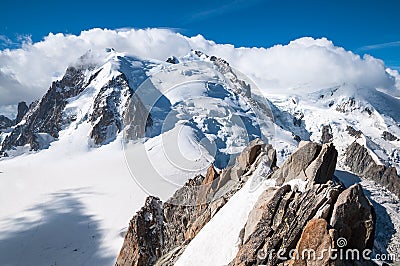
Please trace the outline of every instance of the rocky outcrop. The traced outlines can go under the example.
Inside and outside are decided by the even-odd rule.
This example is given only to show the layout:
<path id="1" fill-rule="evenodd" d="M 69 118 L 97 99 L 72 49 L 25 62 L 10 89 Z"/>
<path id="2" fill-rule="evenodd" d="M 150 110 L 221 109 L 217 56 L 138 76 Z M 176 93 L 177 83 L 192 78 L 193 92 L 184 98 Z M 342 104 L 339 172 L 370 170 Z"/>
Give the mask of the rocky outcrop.
<path id="1" fill-rule="evenodd" d="M 296 246 L 296 256 L 290 260 L 290 266 L 304 266 L 308 265 L 313 266 L 322 266 L 330 264 L 330 255 L 327 251 L 333 249 L 332 230 L 329 230 L 327 220 L 320 218 L 310 220 L 305 227 L 298 242 Z M 307 251 L 315 251 L 315 254 L 322 254 L 318 260 L 315 258 L 313 253 Z M 307 256 L 303 256 L 304 253 Z"/>
<path id="2" fill-rule="evenodd" d="M 367 105 L 361 101 L 357 100 L 353 97 L 347 97 L 349 98 L 342 99 L 340 103 L 338 103 L 336 107 L 336 111 L 343 113 L 348 113 L 357 110 L 363 113 L 366 113 L 371 116 L 374 110 L 372 106 Z"/>
<path id="3" fill-rule="evenodd" d="M 220 72 L 229 78 L 233 85 L 235 92 L 239 94 L 243 94 L 245 96 L 249 98 L 251 97 L 251 88 L 250 84 L 248 84 L 243 80 L 238 78 L 237 74 L 235 73 L 227 61 L 221 58 L 220 58 L 213 56 L 210 59 L 214 64 L 217 68 L 219 72 Z"/>
<path id="4" fill-rule="evenodd" d="M 277 184 L 280 185 L 288 181 L 295 179 L 300 179 L 304 181 L 311 181 L 310 184 L 317 183 L 325 183 L 332 178 L 335 168 L 338 154 L 332 143 L 320 145 L 320 144 L 305 141 L 300 143 L 299 149 L 290 156 L 279 169 L 274 172 L 271 177 L 277 180 Z"/>
<path id="5" fill-rule="evenodd" d="M 32 150 L 39 150 L 48 147 L 48 143 L 42 140 L 53 140 L 57 139 L 60 131 L 72 122 L 76 120 L 76 114 L 71 114 L 64 112 L 69 99 L 80 95 L 99 74 L 103 70 L 101 69 L 94 71 L 95 67 L 92 65 L 84 62 L 88 61 L 85 56 L 81 58 L 80 65 L 68 67 L 64 76 L 61 80 L 53 82 L 49 89 L 39 102 L 34 103 L 28 108 L 24 102 L 19 103 L 17 118 L 12 125 L 18 124 L 6 137 L 2 143 L 0 154 L 13 149 L 19 146 L 24 146 L 28 144 Z M 93 126 L 89 134 L 95 146 L 106 144 L 114 140 L 117 134 L 123 130 L 126 121 L 126 135 L 128 139 L 136 139 L 143 136 L 147 126 L 151 125 L 151 118 L 148 111 L 130 86 L 127 78 L 124 74 L 120 74 L 105 84 L 96 95 L 91 113 L 87 114 L 83 119 L 88 120 Z M 24 119 L 25 123 L 19 123 Z M 88 76 L 88 72 L 93 74 Z"/>
<path id="6" fill-rule="evenodd" d="M 363 133 L 359 130 L 354 129 L 352 126 L 347 126 L 346 130 L 350 136 L 352 136 L 356 138 L 360 138 L 362 134 Z"/>
<path id="7" fill-rule="evenodd" d="M 278 251 L 282 252 L 281 257 L 285 257 L 289 260 L 289 252 L 295 249 L 296 245 L 299 240 L 303 230 L 307 223 L 313 218 L 321 218 L 329 215 L 338 196 L 343 189 L 340 185 L 336 185 L 331 181 L 326 184 L 316 184 L 310 189 L 302 193 L 293 191 L 289 185 L 283 186 L 276 191 L 273 196 L 265 205 L 261 218 L 248 238 L 244 241 L 235 258 L 230 265 L 258 265 L 262 264 L 271 265 L 275 265 L 283 261 L 278 256 Z M 245 235 L 249 234 L 245 232 Z"/>
<path id="8" fill-rule="evenodd" d="M 154 242 L 138 242 L 135 227 L 138 219 L 143 219 L 143 209 L 136 214 L 132 219 L 125 237 L 124 243 L 117 260 L 116 265 L 173 265 L 176 260 L 190 241 L 212 217 L 219 210 L 214 210 L 223 206 L 226 202 L 225 200 L 212 202 L 206 200 L 212 191 L 212 182 L 217 176 L 214 168 L 211 166 L 208 171 L 206 177 L 200 176 L 191 179 L 166 202 L 155 205 L 149 205 L 147 203 L 151 198 L 147 198 L 145 207 L 148 213 L 153 213 L 157 210 L 161 210 L 162 215 L 158 217 L 157 224 L 160 224 L 160 237 Z M 135 254 L 149 254 L 153 254 L 151 261 L 147 258 L 141 261 L 142 264 L 135 264 L 139 257 Z M 149 231 L 153 224 L 151 223 L 145 223 L 142 231 Z M 159 253 L 153 253 L 154 249 Z M 150 247 L 146 243 L 152 244 Z M 147 210 L 149 206 L 151 210 Z"/>
<path id="9" fill-rule="evenodd" d="M 276 166 L 276 152 L 271 145 L 267 145 L 260 139 L 255 139 L 249 143 L 249 144 L 236 159 L 235 165 L 231 168 L 230 172 L 230 176 L 232 180 L 238 181 L 242 178 L 246 178 L 252 173 L 259 162 L 255 164 L 257 157 L 262 158 L 266 164 L 272 168 Z"/>
<path id="10" fill-rule="evenodd" d="M 340 194 L 335 204 L 332 212 L 332 216 L 330 220 L 330 224 L 336 231 L 335 236 L 339 237 L 344 238 L 347 240 L 346 248 L 361 250 L 368 249 L 372 251 L 375 231 L 375 222 L 376 220 L 374 208 L 365 196 L 363 192 L 362 188 L 359 184 L 355 184 Z M 334 240 L 339 240 L 335 237 Z"/>
<path id="11" fill-rule="evenodd" d="M 322 127 L 322 131 L 321 142 L 323 144 L 327 143 L 332 142 L 333 138 L 332 129 L 330 125 L 325 125 Z"/>
<path id="12" fill-rule="evenodd" d="M 3 129 L 9 128 L 10 127 L 14 125 L 12 124 L 14 124 L 12 120 L 7 117 L 3 115 L 0 115 L 0 130 Z"/>
<path id="13" fill-rule="evenodd" d="M 310 257 L 294 256 L 310 249 L 317 253 L 323 250 L 337 248 L 336 242 L 342 237 L 349 241 L 347 246 L 340 246 L 344 249 L 356 249 L 361 252 L 367 248 L 371 249 L 375 230 L 375 213 L 371 204 L 365 196 L 360 186 L 355 185 L 345 190 L 342 184 L 331 181 L 336 164 L 337 152 L 331 143 L 322 145 L 309 142 L 303 142 L 295 153 L 290 156 L 281 168 L 270 177 L 286 182 L 298 177 L 307 177 L 308 185 L 304 192 L 299 191 L 294 187 L 285 185 L 277 189 L 269 188 L 262 194 L 250 213 L 242 234 L 241 245 L 235 258 L 230 265 L 333 265 L 354 265 L 355 261 L 332 260 L 327 253 L 321 253 L 314 258 Z"/>
<path id="14" fill-rule="evenodd" d="M 304 118 L 304 114 L 300 111 L 296 111 L 293 115 L 293 125 L 299 127 L 303 126 L 302 125 L 302 119 Z"/>
<path id="15" fill-rule="evenodd" d="M 396 168 L 383 165 L 378 165 L 374 160 L 365 147 L 354 141 L 348 148 L 346 152 L 345 163 L 350 169 L 353 172 L 363 177 L 371 179 L 383 186 L 396 195 L 400 198 L 400 178 L 397 173 Z"/>
<path id="16" fill-rule="evenodd" d="M 28 111 L 29 108 L 28 107 L 25 102 L 21 101 L 23 102 L 18 103 L 17 114 L 16 119 L 13 120 L 3 115 L 0 115 L 0 130 L 9 128 L 19 123 Z"/>
<path id="17" fill-rule="evenodd" d="M 360 251 L 372 247 L 375 229 L 375 211 L 358 184 L 346 189 L 340 182 L 331 181 L 336 164 L 337 152 L 332 144 L 320 144 L 309 142 L 302 142 L 299 148 L 284 164 L 280 169 L 276 169 L 275 151 L 271 147 L 260 140 L 253 140 L 237 158 L 234 165 L 218 173 L 211 165 L 205 177 L 199 176 L 190 180 L 165 203 L 152 205 L 147 202 L 143 209 L 132 220 L 119 256 L 116 265 L 136 265 L 140 258 L 141 265 L 173 265 L 189 243 L 212 217 L 229 201 L 230 197 L 240 189 L 247 180 L 246 176 L 256 173 L 256 180 L 261 173 L 257 167 L 266 162 L 276 171 L 272 175 L 269 171 L 263 178 L 272 178 L 286 182 L 298 178 L 308 182 L 307 186 L 300 191 L 296 186 L 284 185 L 280 187 L 268 187 L 260 196 L 250 212 L 246 223 L 239 236 L 239 250 L 229 265 L 361 265 L 355 263 L 366 263 L 361 260 L 353 261 L 334 259 L 326 255 L 315 257 L 292 257 L 295 253 L 313 249 L 317 253 L 327 249 L 356 249 Z M 153 241 L 144 237 L 142 242 L 137 241 L 138 237 L 133 235 L 136 231 L 138 220 L 145 220 L 144 213 L 158 214 L 160 209 L 163 215 L 151 223 L 143 223 L 142 232 L 152 233 L 151 229 L 157 228 Z M 348 241 L 347 246 L 336 244 L 344 238 Z"/>
<path id="18" fill-rule="evenodd" d="M 178 58 L 174 57 L 176 56 L 172 56 L 170 57 L 165 61 L 172 64 L 178 64 L 179 62 Z"/>
<path id="19" fill-rule="evenodd" d="M 63 78 L 59 81 L 55 81 L 47 92 L 38 104 L 32 105 L 25 123 L 16 127 L 5 139 L 2 146 L 2 152 L 10 150 L 18 146 L 22 146 L 29 144 L 32 150 L 37 150 L 41 148 L 38 133 L 44 133 L 53 138 L 58 138 L 58 134 L 61 129 L 62 121 L 62 112 L 66 104 L 66 100 L 79 94 L 84 89 L 86 84 L 84 80 L 84 69 L 81 67 L 74 67 L 72 66 L 67 69 Z M 21 106 L 21 111 L 23 111 L 23 106 Z"/>
<path id="20" fill-rule="evenodd" d="M 276 190 L 272 188 L 265 191 L 260 197 L 254 208 L 250 213 L 244 230 L 240 248 L 235 258 L 229 265 L 360 265 L 367 262 L 362 261 L 362 257 L 348 260 L 344 258 L 332 259 L 329 252 L 333 249 L 346 251 L 356 249 L 361 255 L 364 249 L 372 249 L 375 230 L 375 213 L 371 204 L 365 196 L 360 186 L 356 184 L 346 190 L 342 185 L 329 181 L 323 184 L 319 184 L 312 181 L 312 186 L 304 192 L 291 189 L 290 185 L 285 185 Z M 348 245 L 342 244 L 344 238 Z"/>
<path id="21" fill-rule="evenodd" d="M 152 197 L 148 197 L 143 208 L 132 218 L 127 232 L 123 246 L 117 260 L 116 265 L 126 266 L 127 265 L 137 266 L 146 265 L 153 265 L 161 254 L 161 249 L 163 245 L 163 237 L 162 233 L 163 227 L 163 222 L 162 203 L 158 198 Z"/>
<path id="22" fill-rule="evenodd" d="M 384 131 L 382 135 L 382 138 L 387 141 L 395 141 L 399 140 L 396 136 L 391 133 L 387 131 Z"/>
<path id="23" fill-rule="evenodd" d="M 28 111 L 29 109 L 26 103 L 26 102 L 23 101 L 18 103 L 17 114 L 15 121 L 15 125 L 16 124 L 20 123 L 25 115 Z"/>
<path id="24" fill-rule="evenodd" d="M 285 182 L 299 177 L 304 171 L 319 154 L 321 150 L 321 145 L 311 142 L 301 142 L 297 151 L 294 152 L 284 163 L 281 167 L 272 174 L 271 178 L 276 179 L 279 186 Z"/>
<path id="25" fill-rule="evenodd" d="M 244 176 L 248 175 L 254 171 L 254 166 L 262 163 L 268 165 L 275 166 L 276 160 L 276 153 L 272 146 L 266 144 L 258 138 L 251 142 L 237 158 L 235 164 L 219 173 L 215 169 L 212 165 L 208 168 L 206 176 L 198 176 L 189 180 L 181 189 L 177 190 L 171 198 L 162 205 L 163 218 L 162 223 L 162 245 L 157 247 L 160 251 L 156 265 L 173 265 L 188 244 L 198 233 L 204 226 L 228 201 L 244 184 L 248 180 Z M 135 254 L 137 249 L 146 252 L 146 247 L 141 246 L 130 234 L 136 230 L 129 228 L 124 242 L 130 242 L 124 244 L 120 252 L 116 265 L 124 265 L 126 254 Z M 140 214 L 140 212 L 131 220 L 135 220 Z M 134 225 L 131 221 L 130 228 Z M 153 265 L 151 263 L 143 265 Z"/>
<path id="26" fill-rule="evenodd" d="M 132 134 L 136 132 L 135 139 L 143 137 L 149 116 L 147 110 L 140 100 L 129 86 L 128 81 L 125 75 L 121 74 L 110 81 L 103 87 L 95 98 L 93 112 L 90 117 L 90 120 L 93 126 L 90 136 L 93 140 L 95 145 L 104 145 L 114 140 L 118 133 L 122 131 L 125 123 L 130 126 L 126 131 L 132 133 L 128 136 L 132 139 Z M 124 117 L 126 111 L 127 117 Z"/>
<path id="27" fill-rule="evenodd" d="M 306 178 L 310 185 L 315 184 L 323 184 L 327 182 L 332 179 L 335 169 L 338 155 L 337 151 L 332 143 L 322 145 L 319 155 L 304 171 Z"/>

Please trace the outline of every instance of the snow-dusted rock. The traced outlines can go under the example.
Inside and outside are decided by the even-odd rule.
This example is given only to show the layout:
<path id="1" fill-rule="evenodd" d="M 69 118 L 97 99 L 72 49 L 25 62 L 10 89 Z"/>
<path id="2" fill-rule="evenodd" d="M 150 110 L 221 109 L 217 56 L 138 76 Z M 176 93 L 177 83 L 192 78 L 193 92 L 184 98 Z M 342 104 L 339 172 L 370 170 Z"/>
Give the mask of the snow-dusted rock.
<path id="1" fill-rule="evenodd" d="M 163 240 L 162 229 L 163 231 L 163 218 L 162 205 L 161 201 L 157 198 L 149 196 L 146 200 L 144 207 L 133 217 L 125 237 L 124 245 L 119 253 L 116 265 L 124 266 L 127 265 L 137 266 L 148 265 L 153 265 L 157 259 L 161 255 L 161 251 Z"/>
<path id="2" fill-rule="evenodd" d="M 374 181 L 383 186 L 393 193 L 398 197 L 400 197 L 400 176 L 398 175 L 395 167 L 390 167 L 377 163 L 365 147 L 354 141 L 348 148 L 346 152 L 346 157 L 345 164 L 349 167 L 351 171 L 363 177 L 374 180 Z"/>

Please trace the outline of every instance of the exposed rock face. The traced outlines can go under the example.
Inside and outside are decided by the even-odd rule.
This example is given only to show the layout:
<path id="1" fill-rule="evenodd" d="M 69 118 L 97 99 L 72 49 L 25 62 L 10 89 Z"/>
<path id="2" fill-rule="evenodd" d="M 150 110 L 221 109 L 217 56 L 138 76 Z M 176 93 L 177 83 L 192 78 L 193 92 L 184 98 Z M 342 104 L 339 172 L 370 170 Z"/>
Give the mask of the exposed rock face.
<path id="1" fill-rule="evenodd" d="M 178 58 L 174 57 L 176 56 L 172 56 L 170 57 L 165 61 L 172 64 L 178 64 L 179 62 Z"/>
<path id="2" fill-rule="evenodd" d="M 161 254 L 161 250 L 163 243 L 163 237 L 162 233 L 163 227 L 163 221 L 162 204 L 160 200 L 154 197 L 148 197 L 143 208 L 134 216 L 130 222 L 129 228 L 126 234 L 123 246 L 117 260 L 116 265 L 122 265 L 120 266 L 131 265 L 139 266 L 144 265 L 153 265 L 157 259 Z"/>
<path id="3" fill-rule="evenodd" d="M 384 131 L 382 136 L 383 138 L 384 139 L 388 141 L 396 141 L 399 139 L 391 133 L 387 131 Z"/>
<path id="4" fill-rule="evenodd" d="M 323 144 L 331 142 L 333 139 L 332 129 L 330 125 L 325 125 L 322 127 L 322 131 L 321 142 Z"/>
<path id="5" fill-rule="evenodd" d="M 284 163 L 281 167 L 272 174 L 271 178 L 276 178 L 279 186 L 285 182 L 299 177 L 299 176 L 311 163 L 319 154 L 321 150 L 321 145 L 311 142 L 301 142 L 298 150 L 293 153 Z"/>
<path id="6" fill-rule="evenodd" d="M 305 180 L 313 181 L 309 184 L 316 183 L 324 183 L 331 180 L 334 172 L 338 154 L 333 144 L 325 144 L 321 145 L 313 142 L 301 142 L 298 150 L 289 157 L 284 163 L 281 168 L 276 171 L 272 174 L 271 178 L 276 178 L 278 186 L 288 181 L 298 178 Z"/>
<path id="7" fill-rule="evenodd" d="M 350 167 L 351 171 L 366 178 L 372 179 L 379 184 L 386 187 L 390 191 L 399 197 L 400 197 L 400 178 L 397 173 L 396 168 L 392 167 L 388 167 L 383 165 L 378 165 L 373 159 L 366 148 L 354 141 L 348 148 L 346 152 L 345 164 Z"/>
<path id="8" fill-rule="evenodd" d="M 306 177 L 310 184 L 323 184 L 327 182 L 332 179 L 335 170 L 338 154 L 337 150 L 335 148 L 332 143 L 328 144 L 324 144 L 319 154 L 315 160 L 306 168 L 304 172 Z"/>
<path id="9" fill-rule="evenodd" d="M 296 245 L 307 222 L 316 216 L 319 210 L 325 209 L 327 205 L 330 210 L 342 190 L 341 185 L 336 185 L 331 182 L 324 184 L 317 184 L 303 193 L 291 191 L 290 186 L 286 185 L 278 189 L 273 196 L 267 203 L 263 211 L 262 217 L 251 234 L 241 247 L 235 258 L 230 265 L 257 265 L 262 264 L 271 265 L 275 265 L 282 261 L 278 257 L 277 251 L 282 250 L 282 256 L 289 258 L 289 254 L 290 250 L 295 249 Z"/>
<path id="10" fill-rule="evenodd" d="M 260 158 L 263 158 L 268 165 L 272 168 L 276 166 L 276 153 L 270 144 L 268 146 L 260 139 L 256 139 L 251 141 L 247 147 L 243 151 L 236 159 L 236 163 L 231 169 L 231 179 L 236 180 L 234 181 L 239 181 L 246 172 L 248 177 L 254 170 L 254 166 L 251 170 L 251 167 L 256 160 L 257 157 L 261 154 Z"/>
<path id="11" fill-rule="evenodd" d="M 272 188 L 264 192 L 249 215 L 248 221 L 244 229 L 242 244 L 235 258 L 229 265 L 276 265 L 282 262 L 285 266 L 289 261 L 290 253 L 297 246 L 297 252 L 311 248 L 316 252 L 335 247 L 335 241 L 340 237 L 345 237 L 350 243 L 347 248 L 355 248 L 361 251 L 366 248 L 371 248 L 375 229 L 375 214 L 372 206 L 364 195 L 360 186 L 356 185 L 346 190 L 339 184 L 329 181 L 332 177 L 336 162 L 337 152 L 331 143 L 320 146 L 313 143 L 302 143 L 300 147 L 284 164 L 281 169 L 275 172 L 271 178 L 280 178 L 286 181 L 302 174 L 309 178 L 308 189 L 304 192 L 294 191 L 287 185 L 276 190 Z M 290 261 L 290 265 L 344 265 L 342 261 L 331 261 L 328 254 L 319 259 L 299 257 Z M 361 235 L 359 245 L 354 245 L 357 239 L 356 235 Z"/>
<path id="12" fill-rule="evenodd" d="M 310 220 L 305 227 L 297 244 L 296 249 L 297 253 L 297 257 L 293 258 L 290 262 L 291 266 L 304 266 L 308 265 L 313 266 L 319 266 L 330 265 L 329 253 L 326 251 L 333 249 L 332 243 L 333 243 L 331 236 L 328 229 L 328 224 L 326 220 L 320 218 Z M 313 250 L 317 254 L 314 258 L 314 253 L 308 253 L 309 250 Z M 316 258 L 322 254 L 321 259 Z"/>
<path id="13" fill-rule="evenodd" d="M 13 126 L 13 121 L 7 117 L 3 115 L 0 115 L 0 130 L 3 129 L 9 128 L 9 127 Z"/>
<path id="14" fill-rule="evenodd" d="M 15 120 L 15 124 L 17 124 L 22 121 L 23 118 L 28 111 L 29 109 L 26 103 L 26 102 L 23 101 L 18 104 L 17 112 L 17 116 Z"/>
<path id="15" fill-rule="evenodd" d="M 212 182 L 213 178 L 217 177 L 215 169 L 211 166 L 206 177 L 198 176 L 194 179 L 190 179 L 185 185 L 175 193 L 171 199 L 163 204 L 149 206 L 153 208 L 160 209 L 162 214 L 159 218 L 158 223 L 162 225 L 161 230 L 160 242 L 145 242 L 155 244 L 147 247 L 144 243 L 136 241 L 137 237 L 132 235 L 136 232 L 134 222 L 141 218 L 143 212 L 139 211 L 132 219 L 124 243 L 117 260 L 116 265 L 139 265 L 133 263 L 138 259 L 137 253 L 149 254 L 148 249 L 150 249 L 150 254 L 154 250 L 158 250 L 154 259 L 143 261 L 146 263 L 140 265 L 173 265 L 190 241 L 212 217 L 226 202 L 223 198 L 211 203 L 201 197 L 209 198 L 209 193 L 212 193 Z M 147 223 L 147 227 L 141 230 L 149 231 L 153 224 Z M 187 205 L 183 203 L 193 203 Z M 198 201 L 202 203 L 197 205 Z M 149 212 L 155 212 L 153 209 Z M 180 202 L 184 204 L 177 204 Z"/>
<path id="16" fill-rule="evenodd" d="M 358 108 L 356 106 L 356 102 L 354 98 L 355 97 L 351 97 L 336 106 L 336 111 L 343 113 L 350 112 Z"/>
<path id="17" fill-rule="evenodd" d="M 24 118 L 26 122 L 15 127 L 10 134 L 4 139 L 0 153 L 28 144 L 32 150 L 37 150 L 45 148 L 42 139 L 53 140 L 58 138 L 59 131 L 76 119 L 76 115 L 70 115 L 63 112 L 69 99 L 77 96 L 85 90 L 89 85 L 98 75 L 102 69 L 94 72 L 94 66 L 88 64 L 84 64 L 85 58 L 81 57 L 82 65 L 76 66 L 70 66 L 61 80 L 53 82 L 49 89 L 39 102 L 33 104 L 28 108 L 23 101 L 18 106 L 18 114 L 14 124 L 18 124 Z M 123 130 L 125 122 L 128 126 L 126 133 L 133 138 L 143 137 L 147 126 L 151 125 L 151 117 L 141 101 L 133 92 L 125 75 L 120 74 L 101 88 L 94 101 L 92 113 L 85 117 L 94 126 L 89 134 L 95 145 L 101 145 L 106 144 L 114 140 L 117 134 Z M 89 77 L 85 76 L 88 70 L 94 73 Z M 9 127 L 9 121 L 5 121 L 5 126 Z"/>
<path id="18" fill-rule="evenodd" d="M 254 208 L 249 215 L 248 221 L 244 229 L 242 244 L 235 258 L 229 265 L 317 265 L 357 265 L 357 263 L 365 263 L 361 260 L 353 261 L 331 260 L 328 250 L 338 247 L 335 242 L 342 237 L 348 241 L 348 246 L 342 247 L 345 251 L 349 249 L 357 249 L 361 254 L 364 249 L 368 248 L 372 250 L 373 240 L 375 229 L 375 213 L 371 204 L 365 196 L 360 186 L 355 185 L 345 190 L 342 186 L 331 181 L 321 184 L 311 180 L 309 188 L 305 192 L 293 191 L 289 185 L 281 186 L 278 190 L 270 189 L 265 191 L 260 197 Z M 315 256 L 302 256 L 302 251 L 313 249 Z M 328 168 L 321 168 L 329 172 Z M 330 165 L 326 162 L 321 164 Z"/>
<path id="19" fill-rule="evenodd" d="M 350 126 L 347 126 L 346 130 L 348 133 L 350 135 L 354 137 L 359 138 L 361 137 L 362 133 L 360 130 L 357 130 Z"/>
<path id="20" fill-rule="evenodd" d="M 302 119 L 304 118 L 304 114 L 302 112 L 298 111 L 296 111 L 293 115 L 293 122 L 294 126 L 296 126 L 301 127 L 302 123 Z"/>
<path id="21" fill-rule="evenodd" d="M 21 121 L 23 117 L 27 112 L 29 108 L 28 107 L 25 102 L 21 102 L 18 104 L 17 113 L 18 111 L 17 116 L 15 120 L 11 120 L 11 119 L 3 115 L 0 115 L 0 130 L 2 129 L 6 129 L 13 126 L 17 124 Z"/>
<path id="22" fill-rule="evenodd" d="M 128 81 L 124 74 L 121 74 L 106 84 L 100 91 L 95 100 L 92 114 L 90 120 L 94 126 L 90 134 L 90 136 L 96 145 L 101 145 L 106 144 L 114 140 L 119 132 L 121 132 L 125 124 L 130 127 L 125 130 L 129 133 L 129 139 L 136 139 L 144 136 L 145 129 L 149 122 L 150 116 L 143 104 L 129 86 Z M 127 114 L 124 118 L 125 111 L 126 110 Z"/>
<path id="23" fill-rule="evenodd" d="M 231 67 L 227 61 L 221 58 L 218 58 L 214 56 L 210 60 L 214 62 L 220 72 L 225 75 L 230 77 L 230 79 L 234 86 L 236 93 L 245 95 L 246 97 L 250 98 L 251 96 L 251 89 L 250 85 L 245 82 L 245 81 L 238 78 L 238 77 Z"/>
<path id="24" fill-rule="evenodd" d="M 84 72 L 83 68 L 75 67 L 69 67 L 66 72 L 62 80 L 53 82 L 53 84 L 37 105 L 33 105 L 29 111 L 26 123 L 15 128 L 10 135 L 5 138 L 2 147 L 2 151 L 6 151 L 18 146 L 30 145 L 31 149 L 36 150 L 41 149 L 38 133 L 45 133 L 49 135 L 53 138 L 58 138 L 58 133 L 61 129 L 62 119 L 62 112 L 66 104 L 66 100 L 79 94 L 84 89 L 86 84 L 84 81 Z M 20 109 L 24 109 L 22 105 Z"/>
<path id="25" fill-rule="evenodd" d="M 339 103 L 338 103 L 336 107 L 336 111 L 343 113 L 347 113 L 352 112 L 356 110 L 360 110 L 359 111 L 364 113 L 364 112 L 370 115 L 374 112 L 373 108 L 369 106 L 365 106 L 364 104 L 357 100 L 353 97 L 348 97 L 350 98 L 344 99 Z"/>
<path id="26" fill-rule="evenodd" d="M 340 194 L 334 206 L 330 224 L 336 230 L 339 237 L 344 237 L 347 241 L 347 248 L 362 250 L 368 248 L 372 251 L 375 231 L 375 222 L 376 220 L 374 208 L 365 196 L 361 187 L 359 184 L 355 184 Z"/>

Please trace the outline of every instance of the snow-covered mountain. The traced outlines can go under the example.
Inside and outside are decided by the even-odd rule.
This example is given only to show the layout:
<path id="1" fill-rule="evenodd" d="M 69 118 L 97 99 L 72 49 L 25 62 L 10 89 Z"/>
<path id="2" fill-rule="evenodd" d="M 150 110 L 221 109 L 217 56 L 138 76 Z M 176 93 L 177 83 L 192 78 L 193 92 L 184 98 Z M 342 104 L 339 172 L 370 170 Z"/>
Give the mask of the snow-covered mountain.
<path id="1" fill-rule="evenodd" d="M 211 163 L 219 170 L 233 165 L 238 154 L 254 139 L 259 138 L 275 147 L 278 167 L 297 149 L 301 140 L 325 143 L 332 141 L 338 151 L 337 175 L 344 183 L 351 182 L 349 171 L 368 178 L 358 180 L 370 194 L 378 214 L 376 249 L 382 252 L 395 247 L 400 240 L 398 209 L 399 211 L 400 182 L 398 174 L 400 169 L 400 99 L 393 96 L 392 88 L 376 87 L 341 80 L 329 87 L 306 84 L 280 90 L 266 77 L 244 74 L 250 67 L 237 70 L 222 58 L 194 50 L 184 55 L 176 55 L 164 61 L 151 58 L 139 58 L 110 48 L 102 51 L 89 51 L 69 66 L 62 78 L 54 82 L 42 98 L 20 112 L 24 116 L 2 121 L 0 138 L 2 157 L 0 163 L 1 206 L 0 225 L 1 236 L 0 257 L 2 264 L 23 265 L 29 260 L 32 265 L 53 264 L 99 264 L 108 265 L 114 262 L 121 246 L 129 219 L 142 205 L 147 195 L 157 196 L 166 202 L 188 179 L 205 174 Z M 248 199 L 249 211 L 264 188 L 249 197 L 244 186 L 237 198 Z M 365 165 L 350 163 L 357 160 L 380 166 L 379 171 L 374 172 Z M 353 149 L 361 149 L 356 144 L 366 149 L 362 158 L 354 158 Z M 396 80 L 389 70 L 385 75 Z M 257 64 L 249 61 L 242 65 Z M 379 222 L 386 230 L 379 229 Z"/>

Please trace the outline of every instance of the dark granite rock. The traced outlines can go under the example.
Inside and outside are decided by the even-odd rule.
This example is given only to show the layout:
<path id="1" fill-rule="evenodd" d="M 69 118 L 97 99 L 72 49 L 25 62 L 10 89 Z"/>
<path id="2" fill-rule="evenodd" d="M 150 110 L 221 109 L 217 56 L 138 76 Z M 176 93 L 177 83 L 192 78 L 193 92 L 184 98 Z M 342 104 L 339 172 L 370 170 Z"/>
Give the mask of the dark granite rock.
<path id="1" fill-rule="evenodd" d="M 23 118 L 28 111 L 29 109 L 26 103 L 26 102 L 23 101 L 18 104 L 17 112 L 17 116 L 15 120 L 15 124 L 17 124 L 22 121 Z"/>
<path id="2" fill-rule="evenodd" d="M 178 64 L 179 62 L 178 58 L 174 57 L 176 56 L 172 56 L 170 57 L 165 61 L 172 64 Z"/>
<path id="3" fill-rule="evenodd" d="M 350 136 L 357 137 L 355 138 L 360 138 L 362 134 L 363 133 L 359 130 L 357 130 L 350 126 L 347 126 L 346 130 Z"/>
<path id="4" fill-rule="evenodd" d="M 6 129 L 10 127 L 14 124 L 12 120 L 7 117 L 3 115 L 0 115 L 0 130 L 2 129 Z"/>
<path id="5" fill-rule="evenodd" d="M 40 149 L 40 142 L 38 138 L 38 133 L 45 133 L 54 139 L 58 138 L 58 134 L 61 129 L 62 116 L 62 112 L 66 104 L 66 100 L 79 94 L 84 89 L 86 84 L 84 81 L 84 69 L 79 67 L 74 67 L 72 66 L 67 69 L 63 78 L 59 81 L 55 81 L 47 92 L 37 104 L 32 105 L 28 111 L 25 124 L 17 126 L 5 139 L 2 146 L 2 152 L 10 150 L 18 146 L 22 146 L 29 144 L 32 150 L 36 150 Z M 24 108 L 21 104 L 21 112 Z"/>
<path id="6" fill-rule="evenodd" d="M 333 138 L 332 129 L 330 125 L 325 125 L 322 127 L 322 131 L 321 142 L 322 144 L 332 142 Z"/>
<path id="7" fill-rule="evenodd" d="M 396 168 L 383 165 L 378 165 L 371 156 L 366 148 L 354 141 L 348 148 L 346 152 L 345 163 L 348 167 L 349 165 L 351 171 L 363 177 L 371 179 L 383 186 L 396 195 L 400 198 L 400 178 L 397 173 Z"/>
<path id="8" fill-rule="evenodd" d="M 387 141 L 396 141 L 399 139 L 391 133 L 387 131 L 384 131 L 382 135 L 382 138 Z"/>
<path id="9" fill-rule="evenodd" d="M 344 191 L 340 194 L 334 206 L 331 219 L 330 224 L 337 232 L 337 236 L 340 237 L 345 238 L 347 242 L 346 248 L 356 249 L 362 252 L 365 249 L 373 250 L 373 246 L 375 231 L 375 224 L 376 220 L 374 208 L 364 194 L 362 188 L 359 184 L 355 184 Z M 337 241 L 337 238 L 332 240 Z"/>
<path id="10" fill-rule="evenodd" d="M 127 232 L 125 236 L 125 241 L 117 259 L 116 265 L 124 266 L 131 265 L 137 266 L 152 265 L 156 262 L 157 258 L 161 256 L 161 249 L 163 245 L 163 218 L 162 205 L 161 201 L 157 198 L 149 196 L 146 200 L 144 207 L 132 218 Z"/>

